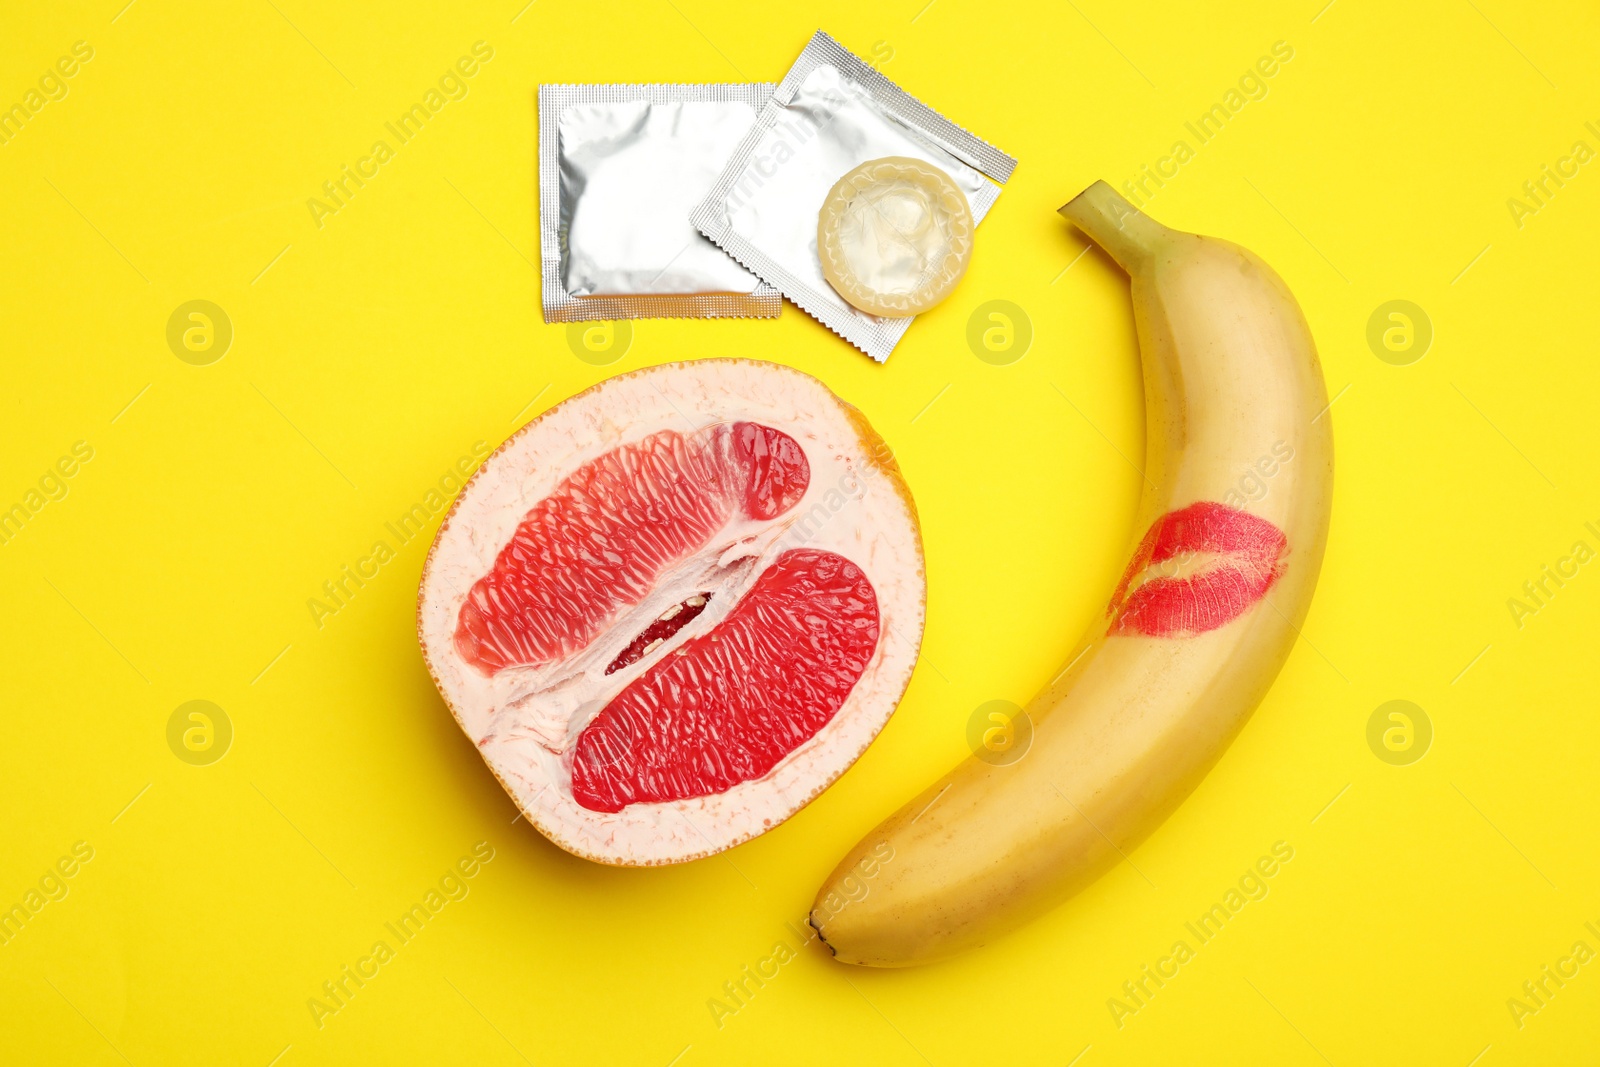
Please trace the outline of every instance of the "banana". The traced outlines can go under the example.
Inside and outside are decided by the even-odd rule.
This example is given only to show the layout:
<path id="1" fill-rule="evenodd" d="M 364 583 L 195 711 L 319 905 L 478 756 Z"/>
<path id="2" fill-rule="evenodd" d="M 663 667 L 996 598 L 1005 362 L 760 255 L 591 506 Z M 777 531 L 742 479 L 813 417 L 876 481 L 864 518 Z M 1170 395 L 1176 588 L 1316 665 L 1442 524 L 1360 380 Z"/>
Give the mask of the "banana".
<path id="1" fill-rule="evenodd" d="M 1013 761 L 984 751 L 964 761 L 869 834 L 846 856 L 820 890 L 809 920 L 839 961 L 883 968 L 925 963 L 980 945 L 1057 905 L 1095 879 L 1161 824 L 1213 766 L 1268 690 L 1294 644 L 1312 596 L 1326 542 L 1332 483 L 1332 443 L 1325 385 L 1312 337 L 1297 302 L 1277 274 L 1253 253 L 1229 242 L 1168 229 L 1148 217 L 1100 181 L 1060 209 L 1130 275 L 1147 409 L 1145 478 L 1131 558 L 1105 615 L 1078 644 L 1064 671 L 1025 708 L 1026 722 L 1011 727 L 1032 744 Z"/>

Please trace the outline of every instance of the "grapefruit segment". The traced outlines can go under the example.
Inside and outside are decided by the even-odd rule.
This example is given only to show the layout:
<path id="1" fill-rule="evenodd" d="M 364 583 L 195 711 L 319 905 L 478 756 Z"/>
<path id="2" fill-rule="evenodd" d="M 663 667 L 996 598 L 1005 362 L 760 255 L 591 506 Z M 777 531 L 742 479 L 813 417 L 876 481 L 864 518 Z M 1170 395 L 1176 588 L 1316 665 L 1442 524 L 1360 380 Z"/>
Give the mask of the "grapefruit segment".
<path id="1" fill-rule="evenodd" d="M 613 813 L 632 803 L 673 801 L 719 793 L 764 774 L 832 719 L 865 669 L 880 636 L 876 594 L 861 570 L 834 552 L 790 549 L 761 575 L 749 593 L 716 629 L 685 644 L 634 681 L 597 716 L 578 738 L 572 768 L 572 793 L 581 807 Z"/>
<path id="2" fill-rule="evenodd" d="M 715 425 L 689 435 L 668 429 L 614 449 L 582 466 L 528 513 L 489 573 L 474 585 L 460 613 L 454 641 L 462 657 L 487 675 L 514 666 L 541 667 L 584 648 L 626 609 L 637 605 L 656 585 L 663 573 L 701 549 L 737 515 L 767 521 L 790 509 L 803 496 L 809 481 L 809 465 L 798 443 L 778 430 L 748 422 Z"/>
<path id="3" fill-rule="evenodd" d="M 752 518 L 766 520 L 774 518 L 789 510 L 804 494 L 809 482 L 809 465 L 804 452 L 794 439 L 775 429 L 749 422 L 738 422 L 732 428 L 730 439 L 734 468 L 742 473 L 742 498 L 745 514 Z"/>

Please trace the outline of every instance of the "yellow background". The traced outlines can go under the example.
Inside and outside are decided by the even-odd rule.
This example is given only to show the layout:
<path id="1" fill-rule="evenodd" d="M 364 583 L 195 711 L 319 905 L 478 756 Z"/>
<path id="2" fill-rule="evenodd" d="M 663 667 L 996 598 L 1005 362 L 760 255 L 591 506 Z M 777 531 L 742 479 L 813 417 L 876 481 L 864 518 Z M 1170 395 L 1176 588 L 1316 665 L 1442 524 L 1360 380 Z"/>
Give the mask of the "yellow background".
<path id="1" fill-rule="evenodd" d="M 0 104 L 18 100 L 80 39 L 95 55 L 0 152 L 5 237 L 0 272 L 0 506 L 10 507 L 80 439 L 95 455 L 0 551 L 5 700 L 0 904 L 10 906 L 79 840 L 95 855 L 0 953 L 0 1060 L 32 1064 L 603 1063 L 607 1064 L 1000 1063 L 1546 1064 L 1592 1062 L 1600 1030 L 1600 963 L 1590 963 L 1519 1029 L 1505 1003 L 1600 922 L 1593 639 L 1600 616 L 1600 565 L 1589 564 L 1519 629 L 1506 602 L 1600 523 L 1593 318 L 1600 164 L 1590 163 L 1519 229 L 1505 202 L 1600 124 L 1600 20 L 1591 4 L 1456 0 L 1195 4 L 598 2 L 505 0 L 429 6 L 96 0 L 14 8 L 0 37 Z M 925 654 L 898 714 L 856 768 L 790 823 L 721 857 L 664 870 L 610 870 L 569 857 L 528 829 L 443 708 L 417 654 L 412 608 L 425 545 L 415 540 L 319 629 L 305 604 L 468 452 L 612 372 L 715 354 L 773 358 L 813 372 L 866 412 L 898 454 L 921 510 L 930 584 Z M 1027 700 L 1102 606 L 1129 541 L 1142 445 L 1141 398 L 1126 281 L 1053 212 L 1093 178 L 1132 179 L 1280 39 L 1295 57 L 1153 200 L 1152 215 L 1253 247 L 1288 279 L 1310 318 L 1333 395 L 1338 469 L 1331 543 L 1304 637 L 1265 703 L 1212 775 L 1128 864 L 1023 933 L 945 965 L 903 973 L 844 970 L 811 947 L 718 1027 L 706 1002 L 791 935 L 821 879 L 860 834 L 965 753 L 967 716 L 986 700 Z M 878 367 L 790 306 L 778 322 L 640 321 L 626 356 L 608 368 L 583 363 L 538 312 L 534 97 L 538 82 L 777 80 L 819 25 L 862 55 L 888 48 L 887 76 L 1020 159 L 963 284 Z M 319 1030 L 306 1004 L 480 840 L 496 851 L 469 888 Z M 1280 839 L 1295 859 L 1145 1007 L 1118 1029 L 1106 1004 Z M 479 39 L 495 54 L 430 124 L 319 230 L 306 204 Z M 209 367 L 181 363 L 164 340 L 168 316 L 191 298 L 215 301 L 234 323 L 232 349 Z M 965 342 L 968 316 L 993 298 L 1020 304 L 1036 331 L 1030 352 L 1008 367 L 980 362 Z M 1373 309 L 1397 297 L 1425 308 L 1436 337 L 1420 363 L 1391 367 L 1365 341 Z M 1391 767 L 1366 745 L 1367 718 L 1391 698 L 1423 707 L 1436 735 L 1420 762 Z M 219 763 L 191 767 L 167 747 L 168 716 L 194 698 L 223 707 L 236 735 Z"/>

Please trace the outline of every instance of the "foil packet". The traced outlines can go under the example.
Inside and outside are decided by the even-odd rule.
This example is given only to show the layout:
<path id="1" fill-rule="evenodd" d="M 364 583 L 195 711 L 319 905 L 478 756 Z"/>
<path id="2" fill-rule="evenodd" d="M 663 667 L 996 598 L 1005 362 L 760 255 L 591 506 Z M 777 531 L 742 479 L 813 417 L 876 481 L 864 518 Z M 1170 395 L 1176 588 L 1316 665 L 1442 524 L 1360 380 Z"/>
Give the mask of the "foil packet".
<path id="1" fill-rule="evenodd" d="M 819 211 L 836 181 L 861 164 L 883 157 L 911 157 L 941 168 L 967 197 L 975 224 L 990 210 L 1017 163 L 1014 158 L 959 127 L 915 98 L 819 30 L 774 92 L 712 188 L 689 216 L 698 230 L 825 325 L 881 363 L 887 358 L 913 319 L 872 316 L 853 307 L 825 279 L 817 247 Z"/>
<path id="2" fill-rule="evenodd" d="M 774 84 L 541 84 L 538 95 L 541 294 L 546 323 L 660 317 L 775 317 L 781 312 L 781 294 L 703 237 L 688 220 L 689 211 L 706 194 L 772 94 Z"/>

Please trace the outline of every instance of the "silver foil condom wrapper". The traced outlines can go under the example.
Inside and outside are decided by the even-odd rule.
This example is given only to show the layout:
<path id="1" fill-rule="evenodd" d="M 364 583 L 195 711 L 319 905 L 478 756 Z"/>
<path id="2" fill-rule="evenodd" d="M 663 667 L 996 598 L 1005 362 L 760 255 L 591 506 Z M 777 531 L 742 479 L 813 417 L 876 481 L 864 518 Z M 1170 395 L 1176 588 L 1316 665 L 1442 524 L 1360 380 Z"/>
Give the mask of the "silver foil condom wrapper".
<path id="1" fill-rule="evenodd" d="M 942 169 L 966 196 L 975 223 L 982 220 L 1016 166 L 1016 159 L 964 130 L 913 97 L 819 30 L 774 92 L 691 217 L 696 227 L 733 257 L 825 325 L 880 362 L 886 359 L 913 319 L 874 317 L 848 304 L 824 278 L 817 246 L 818 214 L 827 195 L 839 178 L 866 161 L 889 156 L 915 157 Z"/>
<path id="2" fill-rule="evenodd" d="M 542 304 L 546 323 L 657 317 L 774 317 L 781 311 L 781 294 L 698 233 L 688 214 L 713 185 L 774 91 L 772 83 L 748 84 L 661 84 L 541 85 L 539 89 L 539 179 Z"/>

